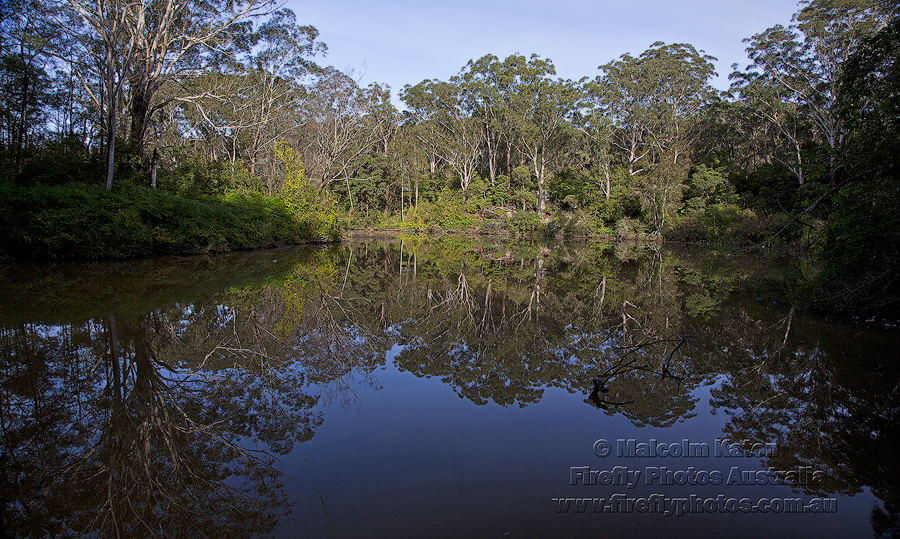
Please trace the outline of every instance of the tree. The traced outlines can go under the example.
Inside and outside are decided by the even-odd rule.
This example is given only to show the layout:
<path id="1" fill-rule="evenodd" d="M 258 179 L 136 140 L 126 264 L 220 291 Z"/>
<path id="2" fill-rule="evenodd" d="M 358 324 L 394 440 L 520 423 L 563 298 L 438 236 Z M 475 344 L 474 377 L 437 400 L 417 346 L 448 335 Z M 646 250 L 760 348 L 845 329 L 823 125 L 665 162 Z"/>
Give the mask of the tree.
<path id="1" fill-rule="evenodd" d="M 543 211 L 545 184 L 550 174 L 549 165 L 563 156 L 563 141 L 566 137 L 566 128 L 577 98 L 577 93 L 571 81 L 551 80 L 548 75 L 555 75 L 555 69 L 550 59 L 544 60 L 533 54 L 527 64 L 521 64 L 521 69 L 518 75 L 520 82 L 516 87 L 511 98 L 511 107 L 517 143 L 520 150 L 528 159 L 538 184 L 538 211 Z"/>
<path id="2" fill-rule="evenodd" d="M 499 147 L 503 131 L 505 116 L 508 112 L 509 90 L 513 75 L 509 69 L 510 64 L 509 59 L 501 64 L 497 57 L 489 54 L 474 62 L 470 60 L 457 77 L 451 80 L 460 85 L 464 108 L 480 122 L 483 147 L 491 186 L 495 184 L 499 155 Z"/>
<path id="3" fill-rule="evenodd" d="M 754 72 L 743 73 L 736 72 L 729 76 L 732 81 L 731 90 L 743 105 L 745 110 L 766 124 L 774 147 L 767 153 L 787 168 L 797 179 L 801 186 L 805 180 L 803 150 L 804 143 L 809 139 L 809 128 L 806 116 L 802 113 L 800 105 L 785 88 L 767 77 Z"/>
<path id="4" fill-rule="evenodd" d="M 606 200 L 610 200 L 612 191 L 611 172 L 611 147 L 614 130 L 614 125 L 611 119 L 604 114 L 605 103 L 595 94 L 590 90 L 590 86 L 582 86 L 581 91 L 582 102 L 576 107 L 573 125 L 578 131 L 581 150 L 586 159 L 586 167 L 591 176 L 596 178 L 599 186 Z"/>
<path id="5" fill-rule="evenodd" d="M 481 122 L 470 114 L 465 105 L 461 86 L 457 82 L 424 81 L 415 86 L 405 86 L 400 98 L 417 114 L 424 114 L 437 128 L 433 131 L 436 153 L 458 176 L 464 196 L 477 171 L 477 158 L 481 151 L 482 129 Z"/>
<path id="6" fill-rule="evenodd" d="M 199 73 L 229 54 L 229 49 L 249 34 L 247 21 L 266 12 L 273 0 L 249 0 L 242 2 L 219 0 L 144 0 L 133 2 L 122 0 L 66 0 L 74 15 L 67 21 L 60 15 L 56 19 L 59 28 L 77 41 L 81 53 L 75 58 L 66 50 L 57 50 L 58 54 L 81 79 L 99 110 L 103 110 L 108 137 L 106 186 L 112 188 L 118 113 L 122 103 L 128 101 L 129 133 L 135 148 L 141 153 L 148 120 L 153 112 L 163 105 L 153 99 L 164 85 L 178 77 Z M 99 83 L 99 92 L 92 89 L 91 74 Z"/>
<path id="7" fill-rule="evenodd" d="M 102 111 L 107 139 L 107 161 L 106 188 L 111 191 L 113 183 L 116 140 L 120 103 L 123 98 L 123 88 L 135 57 L 137 37 L 132 30 L 134 21 L 139 11 L 137 5 L 121 0 L 104 0 L 91 3 L 84 0 L 68 0 L 76 17 L 65 22 L 59 17 L 57 21 L 80 46 L 79 56 L 70 56 L 68 50 L 57 51 L 61 57 L 68 61 L 72 70 L 79 78 L 98 109 Z M 93 74 L 98 86 L 93 86 L 87 77 Z"/>
<path id="8" fill-rule="evenodd" d="M 715 74 L 712 58 L 688 44 L 667 45 L 658 41 L 637 58 L 625 53 L 619 60 L 598 67 L 604 72 L 589 88 L 594 97 L 606 103 L 606 111 L 619 129 L 613 142 L 625 153 L 630 175 L 642 173 L 646 165 L 658 162 L 661 155 L 666 154 L 677 164 L 678 158 L 689 151 L 698 136 L 698 118 L 701 110 L 715 99 L 715 93 L 708 81 Z"/>
<path id="9" fill-rule="evenodd" d="M 134 18 L 130 30 L 135 40 L 135 55 L 129 75 L 130 99 L 130 137 L 139 152 L 143 149 L 143 140 L 149 117 L 163 104 L 154 102 L 155 95 L 163 85 L 177 77 L 199 73 L 233 53 L 233 46 L 247 42 L 249 35 L 249 20 L 267 13 L 273 0 L 249 0 L 238 2 L 219 0 L 144 0 L 136 5 Z M 304 51 L 314 51 L 316 31 L 307 28 L 303 37 L 290 44 Z M 293 13 L 283 9 L 262 27 L 261 33 L 281 25 L 286 18 L 293 22 Z M 281 40 L 286 46 L 291 41 L 289 37 Z"/>
<path id="10" fill-rule="evenodd" d="M 241 93 L 226 93 L 226 99 L 234 107 L 245 128 L 237 128 L 232 142 L 236 146 L 240 134 L 243 141 L 242 152 L 249 162 L 250 174 L 256 174 L 256 164 L 270 154 L 277 141 L 285 139 L 290 131 L 296 128 L 301 119 L 298 105 L 304 94 L 301 84 L 305 76 L 321 70 L 310 58 L 326 50 L 326 45 L 316 41 L 319 32 L 312 26 L 297 26 L 295 14 L 290 10 L 281 8 L 259 27 L 253 36 L 254 52 L 247 59 L 248 69 L 242 78 L 243 85 L 242 92 L 248 99 L 233 99 Z M 232 151 L 232 161 L 236 158 L 237 151 Z"/>
<path id="11" fill-rule="evenodd" d="M 376 83 L 362 89 L 349 75 L 330 67 L 323 70 L 310 90 L 304 105 L 305 122 L 303 128 L 304 159 L 311 182 L 322 190 L 335 181 L 344 181 L 348 188 L 351 177 L 381 137 L 384 124 L 394 116 L 388 114 L 373 114 L 377 108 L 389 105 L 389 91 Z"/>
<path id="12" fill-rule="evenodd" d="M 843 121 L 837 111 L 837 100 L 843 64 L 864 39 L 878 31 L 885 23 L 885 14 L 879 3 L 871 0 L 812 0 L 800 3 L 806 6 L 792 18 L 797 24 L 787 27 L 777 25 L 744 41 L 749 43 L 747 50 L 752 63 L 747 69 L 758 75 L 737 73 L 733 76 L 741 86 L 747 86 L 746 81 L 756 80 L 772 90 L 765 93 L 755 92 L 754 96 L 760 99 L 760 112 L 771 118 L 781 132 L 790 131 L 790 113 L 786 112 L 779 117 L 777 112 L 799 107 L 815 128 L 815 135 L 824 144 L 828 158 L 827 173 L 832 189 L 837 185 L 837 157 L 846 139 Z M 798 178 L 803 182 L 802 169 Z"/>
<path id="13" fill-rule="evenodd" d="M 816 281 L 821 288 L 820 297 L 842 309 L 891 309 L 886 314 L 896 317 L 900 294 L 900 174 L 897 169 L 897 157 L 900 153 L 900 16 L 896 16 L 886 28 L 862 44 L 846 63 L 840 83 L 837 110 L 846 130 L 845 154 L 841 160 L 839 192 L 836 197 L 834 208 L 825 229 L 821 255 L 826 265 Z"/>
<path id="14" fill-rule="evenodd" d="M 715 75 L 711 57 L 687 44 L 666 45 L 659 41 L 637 58 L 625 53 L 619 60 L 599 67 L 604 73 L 587 87 L 593 101 L 605 104 L 605 111 L 617 128 L 611 141 L 625 154 L 629 175 L 640 178 L 636 185 L 645 210 L 652 217 L 655 230 L 661 232 L 667 217 L 677 210 L 681 202 L 681 184 L 686 177 L 690 153 L 700 136 L 702 111 L 717 98 L 708 80 Z"/>
<path id="15" fill-rule="evenodd" d="M 415 209 L 419 208 L 420 176 L 427 170 L 426 155 L 421 142 L 416 133 L 415 126 L 407 126 L 399 130 L 388 154 L 388 158 L 396 166 L 401 182 L 405 182 L 410 185 L 411 191 L 410 195 Z"/>
<path id="16" fill-rule="evenodd" d="M 48 54 L 49 42 L 54 39 L 53 33 L 46 20 L 51 8 L 33 0 L 12 0 L 0 9 L 0 52 L 0 147 L 7 149 L 12 156 L 12 170 L 18 172 L 22 166 L 24 150 L 35 142 L 41 132 L 46 131 L 46 124 L 49 119 L 50 103 L 53 97 L 53 58 Z M 5 159 L 5 153 L 0 160 L 1 165 Z"/>

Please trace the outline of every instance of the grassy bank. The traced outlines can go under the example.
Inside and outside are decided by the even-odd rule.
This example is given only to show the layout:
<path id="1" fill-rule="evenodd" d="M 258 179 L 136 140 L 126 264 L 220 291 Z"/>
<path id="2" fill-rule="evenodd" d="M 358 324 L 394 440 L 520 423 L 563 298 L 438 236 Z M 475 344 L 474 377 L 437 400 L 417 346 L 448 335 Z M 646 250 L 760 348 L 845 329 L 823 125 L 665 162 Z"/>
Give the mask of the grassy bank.
<path id="1" fill-rule="evenodd" d="M 102 187 L 40 185 L 27 187 L 0 184 L 0 257 L 11 260 L 61 258 L 130 258 L 172 254 L 192 254 L 260 248 L 268 245 L 338 240 L 339 234 L 335 220 L 327 211 L 303 212 L 290 200 L 251 193 L 229 193 L 218 196 L 192 198 L 169 194 L 141 187 L 125 187 L 108 191 Z"/>

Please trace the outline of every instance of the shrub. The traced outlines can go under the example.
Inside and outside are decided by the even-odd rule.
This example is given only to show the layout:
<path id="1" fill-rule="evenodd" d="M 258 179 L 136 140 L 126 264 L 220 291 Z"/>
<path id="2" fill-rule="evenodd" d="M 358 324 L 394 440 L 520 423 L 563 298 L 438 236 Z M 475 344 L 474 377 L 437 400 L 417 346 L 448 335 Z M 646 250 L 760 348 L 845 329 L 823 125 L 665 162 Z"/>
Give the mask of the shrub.
<path id="1" fill-rule="evenodd" d="M 645 225 L 638 220 L 625 217 L 622 217 L 616 224 L 615 232 L 618 240 L 636 238 L 645 233 Z"/>
<path id="2" fill-rule="evenodd" d="M 601 228 L 601 224 L 591 213 L 582 211 L 576 211 L 559 214 L 555 222 L 558 227 L 561 234 L 566 237 L 574 237 L 585 238 L 597 236 Z"/>
<path id="3" fill-rule="evenodd" d="M 106 258 L 138 257 L 163 254 L 186 254 L 254 248 L 279 243 L 293 243 L 315 239 L 330 239 L 329 231 L 336 228 L 336 221 L 301 219 L 288 202 L 279 197 L 266 197 L 260 194 L 232 192 L 220 197 L 197 199 L 166 194 L 143 187 L 121 186 L 110 192 L 101 186 L 38 186 L 28 188 L 0 185 L 0 255 L 18 259 L 63 257 Z"/>
<path id="4" fill-rule="evenodd" d="M 508 219 L 508 227 L 513 232 L 523 234 L 533 234 L 536 230 L 540 229 L 542 225 L 539 214 L 527 211 L 520 211 L 515 213 Z"/>

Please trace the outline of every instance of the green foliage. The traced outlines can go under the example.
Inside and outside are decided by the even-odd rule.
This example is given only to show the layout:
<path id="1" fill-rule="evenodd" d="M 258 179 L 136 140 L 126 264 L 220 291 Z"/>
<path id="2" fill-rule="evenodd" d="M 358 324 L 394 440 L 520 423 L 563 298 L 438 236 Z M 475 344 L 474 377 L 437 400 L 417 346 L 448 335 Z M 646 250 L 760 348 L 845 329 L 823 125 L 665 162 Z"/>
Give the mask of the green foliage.
<path id="1" fill-rule="evenodd" d="M 641 201 L 643 212 L 654 232 L 662 233 L 670 220 L 682 206 L 682 191 L 684 183 L 687 178 L 687 171 L 683 164 L 676 164 L 674 157 L 666 154 L 659 164 L 653 166 L 647 176 L 640 176 L 636 178 L 635 188 Z"/>
<path id="2" fill-rule="evenodd" d="M 465 202 L 464 210 L 469 213 L 476 213 L 492 204 L 488 197 L 490 186 L 486 181 L 477 174 L 475 174 L 472 179 L 464 195 Z"/>
<path id="3" fill-rule="evenodd" d="M 227 161 L 213 161 L 201 155 L 180 155 L 178 159 L 179 164 L 176 168 L 169 170 L 164 169 L 160 170 L 157 180 L 159 188 L 182 196 L 191 197 L 214 196 L 220 195 L 230 190 L 238 190 L 248 192 L 258 192 L 262 190 L 262 185 L 259 179 L 253 177 L 239 160 L 233 165 Z"/>
<path id="4" fill-rule="evenodd" d="M 8 178 L 18 185 L 56 185 L 74 183 L 86 184 L 95 183 L 97 178 L 102 174 L 103 165 L 96 154 L 91 152 L 82 142 L 73 138 L 61 138 L 60 140 L 48 142 L 39 148 L 23 149 L 23 159 L 24 163 L 19 173 L 8 173 Z"/>
<path id="5" fill-rule="evenodd" d="M 512 217 L 507 220 L 508 227 L 512 232 L 520 234 L 533 234 L 543 226 L 539 214 L 529 211 L 519 211 L 514 213 Z"/>
<path id="6" fill-rule="evenodd" d="M 626 214 L 621 199 L 617 198 L 606 199 L 603 195 L 599 195 L 592 196 L 588 203 L 588 210 L 592 212 L 594 216 L 603 227 L 612 227 Z"/>
<path id="7" fill-rule="evenodd" d="M 836 201 L 835 211 L 824 232 L 825 238 L 818 251 L 826 263 L 816 282 L 818 300 L 840 310 L 880 309 L 892 304 L 893 316 L 898 312 L 897 304 L 900 299 L 900 182 L 869 182 L 844 189 Z"/>
<path id="8" fill-rule="evenodd" d="M 560 202 L 563 209 L 568 210 L 574 210 L 586 205 L 596 189 L 595 183 L 586 173 L 567 169 L 549 179 L 547 187 L 548 192 L 551 198 Z"/>
<path id="9" fill-rule="evenodd" d="M 319 190 L 310 185 L 305 178 L 305 170 L 299 155 L 294 152 L 290 145 L 283 141 L 277 143 L 275 151 L 285 168 L 285 176 L 281 189 L 281 195 L 298 220 L 307 222 L 310 236 L 314 238 L 329 241 L 337 240 L 340 236 L 335 198 L 329 191 Z"/>
<path id="10" fill-rule="evenodd" d="M 749 174 L 735 176 L 732 181 L 737 194 L 741 199 L 743 205 L 761 213 L 798 212 L 804 210 L 804 188 L 798 187 L 796 178 L 784 165 L 777 163 L 767 163 L 756 168 Z"/>
<path id="11" fill-rule="evenodd" d="M 555 235 L 570 238 L 593 238 L 611 231 L 603 226 L 601 222 L 593 215 L 589 212 L 578 210 L 571 212 L 565 212 L 557 214 L 555 218 L 549 225 L 553 227 Z"/>
<path id="12" fill-rule="evenodd" d="M 900 151 L 900 16 L 895 16 L 891 24 L 866 42 L 849 61 L 842 81 L 840 111 L 852 134 L 850 145 L 854 151 L 845 156 L 843 162 L 846 185 L 839 192 L 834 203 L 834 210 L 824 230 L 824 240 L 820 246 L 819 255 L 825 262 L 823 270 L 814 283 L 818 303 L 837 310 L 885 310 L 891 317 L 900 313 L 900 173 L 896 164 Z"/>
<path id="13" fill-rule="evenodd" d="M 532 190 L 537 188 L 537 184 L 533 176 L 530 168 L 526 166 L 518 166 L 512 170 L 511 185 L 518 190 Z"/>
<path id="14" fill-rule="evenodd" d="M 426 228 L 439 228 L 440 216 L 442 212 L 442 208 L 440 208 L 434 203 L 426 201 L 422 201 L 416 210 L 417 214 L 425 224 Z"/>
<path id="15" fill-rule="evenodd" d="M 305 178 L 305 168 L 301 160 L 300 156 L 296 154 L 291 146 L 286 141 L 278 141 L 275 146 L 275 152 L 284 167 L 284 178 L 281 189 L 286 198 L 291 199 L 303 199 L 308 196 L 309 185 Z"/>
<path id="16" fill-rule="evenodd" d="M 469 229 L 474 226 L 474 221 L 473 217 L 470 213 L 466 213 L 465 209 L 460 200 L 450 192 L 450 190 L 445 188 L 440 194 L 436 203 L 439 213 L 438 220 L 436 224 L 440 227 L 447 230 L 460 230 Z"/>
<path id="17" fill-rule="evenodd" d="M 424 231 L 428 228 L 419 211 L 415 207 L 411 206 L 405 211 L 405 220 L 400 225 L 401 230 Z"/>
<path id="18" fill-rule="evenodd" d="M 515 192 L 515 198 L 517 205 L 522 207 L 523 211 L 532 210 L 536 210 L 537 206 L 537 195 L 532 191 L 520 190 Z"/>
<path id="19" fill-rule="evenodd" d="M 737 202 L 734 186 L 728 182 L 727 178 L 721 169 L 710 168 L 702 164 L 694 167 L 686 183 L 684 190 L 684 206 L 681 211 L 686 215 L 696 214 L 711 205 L 731 204 Z"/>
<path id="20" fill-rule="evenodd" d="M 665 231 L 664 236 L 666 240 L 689 242 L 708 242 L 723 245 L 764 245 L 770 247 L 798 241 L 804 228 L 799 221 L 788 227 L 793 217 L 787 214 L 758 215 L 750 210 L 742 210 L 731 204 L 718 203 L 704 207 L 701 211 L 683 217 L 672 227 Z"/>
<path id="21" fill-rule="evenodd" d="M 617 239 L 621 240 L 628 239 L 634 239 L 642 236 L 645 232 L 645 225 L 637 220 L 624 217 L 616 223 L 615 232 Z"/>
<path id="22" fill-rule="evenodd" d="M 494 186 L 489 190 L 489 200 L 493 205 L 502 206 L 506 204 L 510 197 L 509 191 L 510 187 L 510 180 L 508 176 L 500 175 L 496 177 Z"/>
<path id="23" fill-rule="evenodd" d="M 0 188 L 0 256 L 17 259 L 70 257 L 89 258 L 122 258 L 169 254 L 189 254 L 255 248 L 278 243 L 292 243 L 321 239 L 322 223 L 299 219 L 290 204 L 279 198 L 271 198 L 255 193 L 232 192 L 219 198 L 196 199 L 172 195 L 140 187 L 121 187 L 110 192 L 102 187 L 52 186 L 18 187 L 3 184 Z"/>

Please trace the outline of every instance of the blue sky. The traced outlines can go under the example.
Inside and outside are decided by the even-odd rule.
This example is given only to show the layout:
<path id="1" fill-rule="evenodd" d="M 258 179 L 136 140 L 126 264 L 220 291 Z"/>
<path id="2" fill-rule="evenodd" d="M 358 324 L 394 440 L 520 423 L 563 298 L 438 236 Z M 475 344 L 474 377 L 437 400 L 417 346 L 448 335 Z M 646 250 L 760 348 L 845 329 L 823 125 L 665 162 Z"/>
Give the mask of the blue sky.
<path id="1" fill-rule="evenodd" d="M 294 10 L 299 23 L 315 26 L 330 51 L 319 63 L 343 70 L 354 69 L 363 86 L 374 81 L 391 85 L 395 104 L 399 103 L 396 96 L 404 85 L 434 78 L 445 80 L 458 73 L 467 61 L 490 53 L 502 58 L 515 53 L 530 56 L 533 52 L 553 61 L 559 77 L 572 79 L 599 74 L 597 67 L 626 53 L 638 55 L 656 41 L 668 43 L 689 43 L 715 57 L 718 75 L 712 85 L 726 90 L 732 63 L 738 62 L 744 68 L 748 61 L 742 40 L 777 24 L 789 24 L 798 7 L 792 0 L 684 0 L 680 2 L 657 0 L 606 1 L 566 0 L 545 1 L 525 0 L 476 0 L 432 1 L 392 0 L 374 1 L 352 0 L 328 0 L 310 3 L 288 0 L 285 6 Z"/>

